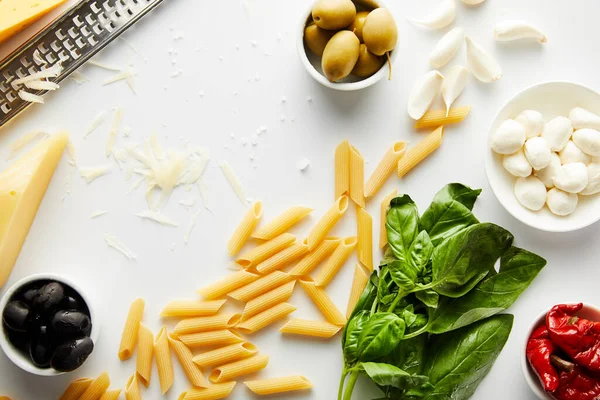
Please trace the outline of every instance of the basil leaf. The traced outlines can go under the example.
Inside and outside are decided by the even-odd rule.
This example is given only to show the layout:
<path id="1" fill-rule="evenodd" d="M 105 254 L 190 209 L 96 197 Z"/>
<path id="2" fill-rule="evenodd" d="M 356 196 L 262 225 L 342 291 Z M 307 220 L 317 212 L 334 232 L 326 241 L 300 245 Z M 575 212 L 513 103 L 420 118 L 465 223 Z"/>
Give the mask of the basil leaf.
<path id="1" fill-rule="evenodd" d="M 365 372 L 377 385 L 384 386 L 390 386 L 402 389 L 419 388 L 428 382 L 428 377 L 421 375 L 413 375 L 393 365 L 384 363 L 367 362 L 365 363 L 360 363 Z"/>
<path id="2" fill-rule="evenodd" d="M 427 307 L 432 308 L 437 308 L 438 306 L 439 301 L 439 297 L 438 293 L 431 289 L 426 289 L 426 290 L 415 292 L 415 297 L 426 305 Z"/>
<path id="3" fill-rule="evenodd" d="M 388 239 L 388 243 L 393 253 L 398 260 L 408 261 L 410 257 L 409 252 L 410 246 L 417 236 L 419 232 L 419 220 L 418 211 L 416 205 L 408 195 L 403 196 L 392 199 L 386 218 L 386 227 Z"/>
<path id="4" fill-rule="evenodd" d="M 403 336 L 405 328 L 405 324 L 403 320 L 393 313 L 381 312 L 372 316 L 362 330 L 358 342 L 358 359 L 361 361 L 370 361 L 385 356 L 395 349 Z"/>
<path id="5" fill-rule="evenodd" d="M 354 363 L 358 358 L 358 346 L 359 338 L 363 329 L 367 325 L 370 315 L 369 311 L 363 310 L 354 315 L 347 323 L 345 332 L 343 338 L 343 345 L 342 343 L 344 359 L 347 365 Z"/>
<path id="6" fill-rule="evenodd" d="M 432 260 L 432 267 L 433 289 L 438 293 L 450 297 L 460 297 L 469 291 L 481 280 L 486 276 L 498 258 L 502 256 L 511 245 L 514 238 L 510 232 L 494 224 L 488 223 L 481 223 L 470 227 L 447 239 L 434 249 Z"/>
<path id="7" fill-rule="evenodd" d="M 417 319 L 417 315 L 412 311 L 406 308 L 400 312 L 402 313 L 398 316 L 401 316 L 405 323 L 406 327 L 410 327 L 415 323 Z"/>
<path id="8" fill-rule="evenodd" d="M 397 260 L 387 265 L 389 269 L 391 278 L 395 284 L 399 287 L 399 289 L 405 292 L 411 291 L 415 286 L 417 279 L 418 271 L 413 268 L 408 262 L 404 261 Z"/>
<path id="9" fill-rule="evenodd" d="M 429 356 L 426 361 L 423 374 L 429 377 L 434 389 L 431 393 L 425 396 L 425 400 L 462 400 L 467 399 L 473 395 L 477 387 L 490 370 L 494 362 L 508 339 L 513 323 L 513 316 L 508 314 L 500 314 L 449 333 L 434 336 L 430 341 Z"/>
<path id="10" fill-rule="evenodd" d="M 417 336 L 406 340 L 402 340 L 396 348 L 385 359 L 386 362 L 396 366 L 411 374 L 421 374 L 424 364 L 427 352 L 428 339 L 427 335 L 419 335 Z"/>
<path id="11" fill-rule="evenodd" d="M 423 230 L 417 236 L 409 248 L 410 262 L 414 269 L 419 272 L 423 271 L 431 258 L 434 248 L 430 238 L 427 232 Z"/>
<path id="12" fill-rule="evenodd" d="M 510 307 L 526 289 L 546 264 L 546 260 L 539 256 L 528 251 L 512 246 L 501 258 L 500 268 L 498 273 L 487 277 L 464 296 L 456 299 L 444 299 L 438 308 L 431 316 L 427 331 L 433 333 L 441 333 L 453 330 L 498 313 Z"/>

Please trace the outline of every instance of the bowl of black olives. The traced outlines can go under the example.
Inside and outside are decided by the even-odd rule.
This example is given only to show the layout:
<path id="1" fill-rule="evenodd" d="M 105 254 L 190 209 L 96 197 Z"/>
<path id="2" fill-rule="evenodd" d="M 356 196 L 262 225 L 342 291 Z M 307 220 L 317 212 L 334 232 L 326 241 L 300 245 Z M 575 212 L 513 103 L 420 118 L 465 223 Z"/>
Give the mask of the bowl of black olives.
<path id="1" fill-rule="evenodd" d="M 0 334 L 0 346 L 11 361 L 24 370 L 37 375 L 52 376 L 72 371 L 80 367 L 92 352 L 99 332 L 90 302 L 81 289 L 66 277 L 49 274 L 36 274 L 23 279 L 14 284 L 5 294 L 0 301 L 0 310 L 2 314 L 2 326 Z"/>

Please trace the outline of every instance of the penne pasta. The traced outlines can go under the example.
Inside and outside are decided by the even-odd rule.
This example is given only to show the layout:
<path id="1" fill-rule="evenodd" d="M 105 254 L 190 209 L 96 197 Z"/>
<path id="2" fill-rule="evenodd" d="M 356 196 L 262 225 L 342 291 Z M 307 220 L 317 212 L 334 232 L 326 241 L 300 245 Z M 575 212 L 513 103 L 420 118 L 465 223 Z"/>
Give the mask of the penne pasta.
<path id="1" fill-rule="evenodd" d="M 354 146 L 350 146 L 350 181 L 349 196 L 357 206 L 364 208 L 366 204 L 364 193 L 364 161 L 363 157 L 360 153 Z"/>
<path id="2" fill-rule="evenodd" d="M 306 390 L 313 388 L 312 383 L 306 378 L 302 376 L 286 376 L 288 377 L 283 377 L 249 381 L 245 381 L 244 383 L 253 393 L 260 395 L 269 395 L 293 391 Z"/>
<path id="3" fill-rule="evenodd" d="M 295 311 L 296 307 L 288 303 L 280 303 L 238 324 L 236 328 L 239 331 L 246 334 L 252 334 L 266 327 L 271 324 Z"/>
<path id="4" fill-rule="evenodd" d="M 108 388 L 110 385 L 110 380 L 109 376 L 107 372 L 103 372 L 103 373 L 93 380 L 79 398 L 81 400 L 98 400 L 101 396 Z"/>
<path id="5" fill-rule="evenodd" d="M 289 274 L 279 271 L 275 271 L 262 277 L 255 281 L 228 294 L 228 296 L 238 301 L 247 302 L 271 290 L 292 280 L 292 278 Z"/>
<path id="6" fill-rule="evenodd" d="M 125 360 L 130 358 L 132 354 L 137 341 L 139 325 L 142 319 L 145 305 L 144 299 L 138 298 L 131 305 L 127 317 L 123 331 L 118 354 L 120 360 Z"/>
<path id="7" fill-rule="evenodd" d="M 229 396 L 236 384 L 236 382 L 228 382 L 210 385 L 209 387 L 205 388 L 193 388 L 181 394 L 178 400 L 216 400 L 223 399 Z"/>
<path id="8" fill-rule="evenodd" d="M 335 325 L 324 321 L 316 321 L 300 319 L 292 319 L 279 329 L 280 333 L 288 334 L 324 338 L 330 338 L 337 334 L 342 328 L 342 326 Z"/>
<path id="9" fill-rule="evenodd" d="M 224 304 L 227 301 L 223 299 L 221 300 L 201 301 L 193 300 L 189 301 L 179 300 L 169 302 L 161 312 L 160 315 L 164 317 L 194 317 L 215 315 Z"/>
<path id="10" fill-rule="evenodd" d="M 347 237 L 341 242 L 329 258 L 317 275 L 314 281 L 316 286 L 323 287 L 329 284 L 337 274 L 357 245 L 357 237 Z"/>
<path id="11" fill-rule="evenodd" d="M 308 246 L 304 243 L 300 243 L 296 242 L 291 246 L 276 254 L 264 261 L 258 264 L 256 268 L 257 271 L 262 274 L 267 274 L 280 269 L 286 266 L 295 260 L 301 257 L 308 252 Z"/>
<path id="12" fill-rule="evenodd" d="M 174 374 L 169 346 L 169 344 L 166 327 L 163 327 L 156 336 L 154 343 L 154 350 L 160 385 L 161 391 L 163 395 L 169 390 L 173 383 L 174 379 Z"/>
<path id="13" fill-rule="evenodd" d="M 357 303 L 361 295 L 369 280 L 370 276 L 361 265 L 357 264 L 355 267 L 355 271 L 351 290 L 346 313 L 346 317 L 349 318 Z"/>
<path id="14" fill-rule="evenodd" d="M 357 236 L 358 240 L 357 245 L 357 253 L 359 262 L 363 264 L 369 271 L 373 271 L 373 257 L 372 228 L 372 219 L 365 209 L 356 207 L 357 225 Z"/>
<path id="15" fill-rule="evenodd" d="M 335 197 L 336 199 L 342 196 L 349 194 L 350 186 L 350 146 L 347 140 L 345 140 L 336 147 L 335 154 Z"/>
<path id="16" fill-rule="evenodd" d="M 436 128 L 443 125 L 458 123 L 468 116 L 471 110 L 471 106 L 464 106 L 449 109 L 448 116 L 446 116 L 446 110 L 431 110 L 425 113 L 425 115 L 415 123 L 415 129 L 428 128 Z"/>
<path id="17" fill-rule="evenodd" d="M 293 206 L 263 226 L 257 229 L 252 235 L 253 238 L 264 240 L 270 240 L 287 231 L 293 226 L 310 214 L 314 209 L 302 206 Z"/>
<path id="18" fill-rule="evenodd" d="M 230 255 L 233 256 L 237 254 L 248 240 L 263 214 L 262 201 L 256 201 L 246 213 L 241 222 L 234 232 L 229 240 L 227 248 Z"/>
<path id="19" fill-rule="evenodd" d="M 242 342 L 223 347 L 210 351 L 199 354 L 193 357 L 193 362 L 202 367 L 221 365 L 234 361 L 250 357 L 256 354 L 258 351 L 257 347 L 253 344 L 249 342 Z"/>
<path id="20" fill-rule="evenodd" d="M 306 242 L 310 251 L 316 248 L 323 240 L 329 232 L 336 224 L 346 211 L 348 207 L 348 196 L 340 196 L 328 210 L 312 229 L 307 238 Z"/>
<path id="21" fill-rule="evenodd" d="M 242 270 L 229 275 L 222 279 L 203 288 L 198 290 L 198 293 L 208 300 L 219 298 L 230 292 L 250 283 L 260 278 L 260 275 Z"/>
<path id="22" fill-rule="evenodd" d="M 264 243 L 256 247 L 237 259 L 236 263 L 244 268 L 248 268 L 253 267 L 277 253 L 290 246 L 297 239 L 294 235 L 287 233 L 283 233 L 275 238 Z"/>
<path id="23" fill-rule="evenodd" d="M 249 301 L 245 307 L 242 316 L 242 321 L 244 321 L 255 315 L 272 307 L 277 304 L 287 301 L 291 296 L 293 292 L 295 284 L 295 280 L 289 282 L 259 296 Z"/>
<path id="24" fill-rule="evenodd" d="M 365 185 L 364 195 L 368 198 L 374 196 L 381 188 L 385 182 L 397 167 L 399 161 L 403 156 L 406 150 L 406 142 L 402 141 L 399 141 L 394 143 L 392 147 L 387 151 L 370 177 Z"/>
<path id="25" fill-rule="evenodd" d="M 337 308 L 323 288 L 317 286 L 312 282 L 305 280 L 300 280 L 301 285 L 323 315 L 329 322 L 335 325 L 342 326 L 346 324 L 346 319 L 342 313 Z"/>
<path id="26" fill-rule="evenodd" d="M 209 376 L 209 380 L 214 383 L 220 383 L 229 381 L 241 376 L 253 373 L 263 369 L 267 366 L 270 357 L 266 355 L 257 355 L 252 357 L 226 364 L 214 369 Z"/>
<path id="27" fill-rule="evenodd" d="M 142 400 L 139 384 L 137 379 L 137 375 L 134 373 L 128 380 L 125 386 L 125 394 L 126 400 Z"/>
<path id="28" fill-rule="evenodd" d="M 382 249 L 387 245 L 387 234 L 386 223 L 387 211 L 390 205 L 391 200 L 397 196 L 397 189 L 395 189 L 391 192 L 382 200 L 380 208 L 380 231 L 379 248 Z"/>
<path id="29" fill-rule="evenodd" d="M 120 389 L 114 389 L 112 390 L 108 390 L 98 399 L 101 400 L 116 400 L 119 398 L 120 394 L 123 391 Z"/>
<path id="30" fill-rule="evenodd" d="M 179 340 L 181 340 L 187 347 L 196 347 L 220 345 L 226 345 L 236 343 L 243 342 L 242 336 L 232 331 L 224 329 L 226 330 L 222 330 L 212 331 L 189 334 L 177 335 Z"/>
<path id="31" fill-rule="evenodd" d="M 189 333 L 227 329 L 234 327 L 241 319 L 241 314 L 228 313 L 226 314 L 218 314 L 214 316 L 204 317 L 198 317 L 189 319 L 185 319 L 179 322 L 175 327 L 173 331 L 176 335 L 179 335 Z"/>
<path id="32" fill-rule="evenodd" d="M 86 390 L 90 386 L 94 379 L 90 378 L 80 378 L 71 382 L 65 391 L 60 397 L 59 400 L 77 400 Z"/>
<path id="33" fill-rule="evenodd" d="M 406 153 L 405 156 L 400 159 L 398 163 L 398 175 L 400 179 L 404 176 L 418 164 L 435 151 L 441 145 L 443 137 L 443 126 L 441 126 L 429 134 Z"/>
<path id="34" fill-rule="evenodd" d="M 327 238 L 319 244 L 314 250 L 310 252 L 304 257 L 298 263 L 289 273 L 290 275 L 295 277 L 306 276 L 314 269 L 327 257 L 334 251 L 341 242 L 341 238 Z"/>
<path id="35" fill-rule="evenodd" d="M 148 387 L 150 382 L 152 369 L 152 363 L 154 348 L 154 336 L 150 330 L 141 322 L 138 334 L 138 348 L 136 365 L 136 369 L 139 379 L 144 386 Z"/>
<path id="36" fill-rule="evenodd" d="M 187 347 L 172 334 L 171 334 L 168 339 L 171 348 L 175 354 L 190 383 L 196 387 L 207 387 L 208 385 L 198 365 L 193 362 L 193 354 Z"/>

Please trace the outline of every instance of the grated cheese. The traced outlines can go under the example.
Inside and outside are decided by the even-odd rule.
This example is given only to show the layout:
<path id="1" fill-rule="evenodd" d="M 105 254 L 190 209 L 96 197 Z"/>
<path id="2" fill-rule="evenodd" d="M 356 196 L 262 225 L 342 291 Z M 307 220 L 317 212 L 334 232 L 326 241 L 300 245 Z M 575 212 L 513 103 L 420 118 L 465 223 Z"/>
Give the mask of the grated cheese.
<path id="1" fill-rule="evenodd" d="M 19 79 L 15 80 L 11 83 L 14 89 L 18 85 L 24 84 L 28 82 L 48 78 L 58 77 L 62 71 L 62 67 L 60 63 L 58 63 L 53 66 Z"/>
<path id="2" fill-rule="evenodd" d="M 33 81 L 29 81 L 24 84 L 28 89 L 37 90 L 44 90 L 53 91 L 58 89 L 59 85 L 53 82 L 49 81 L 40 80 L 37 80 Z"/>
<path id="3" fill-rule="evenodd" d="M 200 179 L 197 183 L 201 201 L 202 201 L 204 208 L 214 214 L 213 210 L 208 206 L 207 197 L 207 188 L 205 183 L 201 180 Z"/>
<path id="4" fill-rule="evenodd" d="M 232 168 L 226 161 L 222 161 L 220 164 L 221 169 L 225 177 L 232 189 L 244 206 L 248 205 L 246 201 L 246 196 L 242 185 Z"/>
<path id="5" fill-rule="evenodd" d="M 80 167 L 79 170 L 81 176 L 85 179 L 88 184 L 90 183 L 99 177 L 107 174 L 111 172 L 112 168 L 113 167 L 109 164 L 102 165 L 93 167 Z"/>
<path id="6" fill-rule="evenodd" d="M 196 199 L 194 198 L 190 200 L 183 200 L 178 202 L 179 204 L 183 206 L 189 210 L 190 209 L 195 205 L 196 201 Z"/>
<path id="7" fill-rule="evenodd" d="M 121 123 L 123 116 L 123 112 L 121 108 L 117 108 L 115 111 L 113 122 L 110 130 L 106 150 L 106 155 L 108 158 L 111 154 L 118 134 L 119 127 Z"/>
<path id="8" fill-rule="evenodd" d="M 89 78 L 80 72 L 79 71 L 75 71 L 71 73 L 70 78 L 78 84 L 80 85 L 86 83 L 90 81 Z"/>
<path id="9" fill-rule="evenodd" d="M 33 58 L 35 62 L 42 65 L 46 65 L 48 64 L 46 60 L 42 58 L 40 54 L 38 49 L 36 49 L 33 54 Z"/>
<path id="10" fill-rule="evenodd" d="M 135 214 L 135 215 L 141 218 L 150 220 L 158 223 L 165 226 L 177 227 L 179 225 L 172 220 L 161 213 L 150 210 L 148 210 Z"/>
<path id="11" fill-rule="evenodd" d="M 109 247 L 111 247 L 122 253 L 128 260 L 136 259 L 136 255 L 114 236 L 113 236 L 106 234 L 104 236 L 105 241 Z"/>
<path id="12" fill-rule="evenodd" d="M 15 155 L 32 142 L 39 139 L 46 139 L 49 135 L 42 131 L 33 131 L 24 135 L 17 139 L 9 145 L 11 151 L 8 157 L 9 160 L 13 158 Z"/>
<path id="13" fill-rule="evenodd" d="M 109 65 L 100 61 L 97 61 L 93 59 L 92 59 L 87 62 L 87 63 L 94 66 L 107 70 L 112 71 L 120 71 L 123 69 L 110 65 Z"/>
<path id="14" fill-rule="evenodd" d="M 187 245 L 190 236 L 192 232 L 196 225 L 197 218 L 200 213 L 200 211 L 197 211 L 192 217 L 190 221 L 190 223 L 186 232 L 184 236 L 184 243 Z"/>
<path id="15" fill-rule="evenodd" d="M 44 101 L 42 97 L 25 91 L 26 90 L 20 90 L 18 93 L 19 97 L 23 100 L 29 102 L 35 103 L 44 104 Z"/>
<path id="16" fill-rule="evenodd" d="M 89 125 L 85 135 L 84 138 L 91 134 L 94 130 L 95 130 L 103 123 L 107 113 L 104 109 L 103 111 L 99 112 Z"/>
<path id="17" fill-rule="evenodd" d="M 122 80 L 126 80 L 132 77 L 133 75 L 132 71 L 128 69 L 121 71 L 115 75 L 104 80 L 102 84 L 103 86 L 117 82 Z"/>
<path id="18" fill-rule="evenodd" d="M 307 158 L 305 158 L 297 162 L 297 166 L 298 170 L 302 171 L 302 172 L 306 170 L 310 165 L 310 160 Z"/>
<path id="19" fill-rule="evenodd" d="M 102 216 L 108 213 L 108 211 L 98 210 L 94 212 L 93 212 L 90 217 L 92 219 Z"/>
<path id="20" fill-rule="evenodd" d="M 74 146 L 71 140 L 69 139 L 67 142 L 66 149 L 73 163 L 72 165 L 76 165 L 77 161 L 76 156 L 76 151 Z"/>
<path id="21" fill-rule="evenodd" d="M 128 126 L 124 126 L 123 131 L 123 136 L 125 137 L 129 137 L 132 131 L 132 129 L 131 127 L 127 125 Z"/>

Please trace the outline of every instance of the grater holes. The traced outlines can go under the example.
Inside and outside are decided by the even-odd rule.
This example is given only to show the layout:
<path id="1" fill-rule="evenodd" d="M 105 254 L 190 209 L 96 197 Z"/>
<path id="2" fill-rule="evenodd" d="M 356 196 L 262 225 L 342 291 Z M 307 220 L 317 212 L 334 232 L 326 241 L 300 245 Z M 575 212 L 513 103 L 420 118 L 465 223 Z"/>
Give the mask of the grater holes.
<path id="1" fill-rule="evenodd" d="M 0 82 L 0 91 L 4 93 L 10 88 L 3 82 Z"/>
<path id="2" fill-rule="evenodd" d="M 86 37 L 90 35 L 91 33 L 91 32 L 87 26 L 83 26 L 81 29 L 82 34 Z"/>
<path id="3" fill-rule="evenodd" d="M 128 4 L 127 3 L 125 0 L 119 0 L 120 5 L 123 7 L 127 7 Z"/>
<path id="4" fill-rule="evenodd" d="M 93 25 L 97 20 L 91 15 L 93 14 L 87 14 L 85 17 L 86 22 L 90 25 Z"/>
<path id="5" fill-rule="evenodd" d="M 38 45 L 38 50 L 43 54 L 47 53 L 48 51 L 49 50 L 45 47 L 45 43 L 43 42 Z"/>
<path id="6" fill-rule="evenodd" d="M 80 37 L 76 39 L 75 42 L 79 49 L 83 48 L 85 45 L 86 47 L 86 44 L 83 39 L 83 38 Z"/>
<path id="7" fill-rule="evenodd" d="M 58 56 L 61 63 L 66 61 L 70 59 L 70 56 L 63 50 L 61 50 L 59 54 L 58 52 Z"/>
<path id="8" fill-rule="evenodd" d="M 16 93 L 15 92 L 11 90 L 6 95 L 6 97 L 9 102 L 14 102 L 18 97 Z"/>
<path id="9" fill-rule="evenodd" d="M 58 60 L 54 54 L 55 53 L 49 53 L 46 57 L 47 61 L 52 64 Z"/>
<path id="10" fill-rule="evenodd" d="M 23 67 L 19 67 L 16 71 L 16 75 L 20 78 L 27 76 L 27 75 L 24 71 Z"/>
<path id="11" fill-rule="evenodd" d="M 80 27 L 85 23 L 80 19 L 80 15 L 76 15 L 73 19 L 73 23 L 78 27 Z"/>
<path id="12" fill-rule="evenodd" d="M 63 32 L 61 28 L 59 28 L 56 32 L 56 37 L 60 40 L 65 40 L 66 38 L 66 37 Z"/>
<path id="13" fill-rule="evenodd" d="M 102 34 L 104 31 L 104 29 L 98 24 L 99 25 L 94 25 L 92 28 L 93 31 L 98 35 Z"/>
<path id="14" fill-rule="evenodd" d="M 71 27 L 68 31 L 69 36 L 73 39 L 79 37 L 79 31 L 78 33 L 75 29 L 75 27 Z"/>
<path id="15" fill-rule="evenodd" d="M 102 4 L 104 9 L 108 12 L 112 11 L 114 8 L 110 3 L 109 1 L 106 1 Z"/>
<path id="16" fill-rule="evenodd" d="M 96 2 L 94 2 L 90 4 L 90 9 L 95 13 L 97 13 L 101 11 L 102 10 L 98 7 Z"/>
<path id="17" fill-rule="evenodd" d="M 6 83 L 9 83 L 15 78 L 14 75 L 13 75 L 9 72 L 11 71 L 5 70 L 3 74 L 4 78 L 6 79 Z"/>
<path id="18" fill-rule="evenodd" d="M 75 60 L 79 59 L 81 56 L 81 52 L 80 54 L 79 49 L 75 48 L 74 50 L 70 52 L 71 57 Z"/>
<path id="19" fill-rule="evenodd" d="M 1 110 L 6 114 L 8 114 L 12 109 L 8 103 L 3 103 L 5 104 L 0 105 L 0 110 Z"/>
<path id="20" fill-rule="evenodd" d="M 68 39 L 64 41 L 63 44 L 66 49 L 70 51 L 75 47 L 70 39 Z"/>
<path id="21" fill-rule="evenodd" d="M 110 15 L 110 19 L 114 22 L 116 22 L 120 17 L 121 19 L 122 15 L 118 10 L 116 11 L 115 11 Z"/>
<path id="22" fill-rule="evenodd" d="M 54 52 L 59 52 L 61 49 L 61 47 L 59 43 L 56 40 L 52 42 L 50 46 Z"/>
<path id="23" fill-rule="evenodd" d="M 98 18 L 99 22 L 103 25 L 108 24 L 106 23 L 110 22 L 109 18 L 107 18 L 105 14 L 103 12 L 98 14 Z"/>
<path id="24" fill-rule="evenodd" d="M 116 28 L 112 22 L 111 22 L 105 26 L 105 29 L 110 33 L 112 33 Z"/>
<path id="25" fill-rule="evenodd" d="M 95 46 L 98 43 L 95 37 L 93 36 L 91 36 L 87 39 L 88 41 L 91 46 Z"/>
<path id="26" fill-rule="evenodd" d="M 24 56 L 20 58 L 20 60 L 21 64 L 26 68 L 27 68 L 32 65 L 32 62 L 29 61 L 26 56 Z"/>

